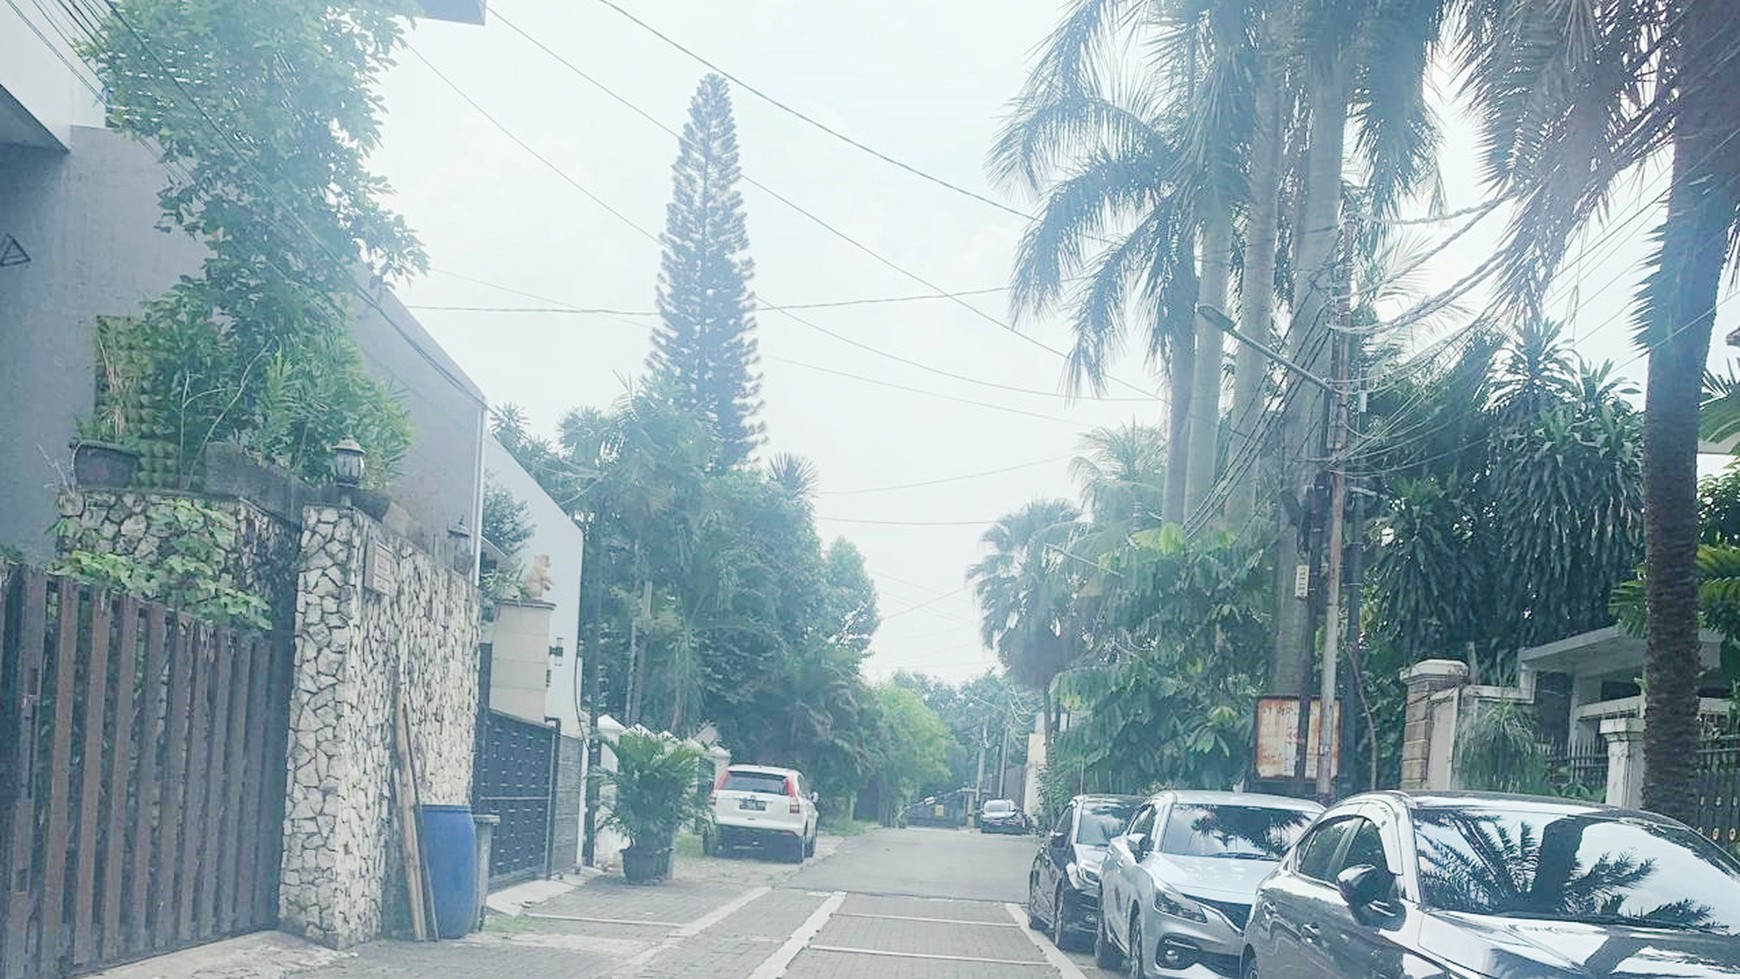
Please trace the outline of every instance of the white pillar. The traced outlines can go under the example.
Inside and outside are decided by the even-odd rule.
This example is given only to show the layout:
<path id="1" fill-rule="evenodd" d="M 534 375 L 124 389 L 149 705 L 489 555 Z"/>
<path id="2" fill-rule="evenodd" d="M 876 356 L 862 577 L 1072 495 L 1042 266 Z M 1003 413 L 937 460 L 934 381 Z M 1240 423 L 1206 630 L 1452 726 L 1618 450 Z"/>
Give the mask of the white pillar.
<path id="1" fill-rule="evenodd" d="M 1641 807 L 1644 772 L 1643 730 L 1645 721 L 1640 717 L 1616 717 L 1602 720 L 1599 725 L 1599 733 L 1606 743 L 1608 754 L 1606 801 L 1609 805 L 1637 808 Z"/>

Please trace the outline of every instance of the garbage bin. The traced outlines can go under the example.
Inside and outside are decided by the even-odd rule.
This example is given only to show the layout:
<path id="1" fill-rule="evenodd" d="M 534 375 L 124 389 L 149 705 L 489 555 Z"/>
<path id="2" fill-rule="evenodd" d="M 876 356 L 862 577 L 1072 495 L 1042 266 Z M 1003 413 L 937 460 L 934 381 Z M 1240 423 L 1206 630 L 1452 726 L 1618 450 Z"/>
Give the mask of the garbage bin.
<path id="1" fill-rule="evenodd" d="M 459 938 L 474 930 L 478 917 L 478 890 L 476 828 L 469 805 L 424 805 L 419 807 L 424 860 L 432 891 L 435 922 L 435 938 Z"/>
<path id="2" fill-rule="evenodd" d="M 473 814 L 476 840 L 476 903 L 478 910 L 477 926 L 481 929 L 489 888 L 489 872 L 495 827 L 500 823 L 500 817 L 492 814 Z"/>

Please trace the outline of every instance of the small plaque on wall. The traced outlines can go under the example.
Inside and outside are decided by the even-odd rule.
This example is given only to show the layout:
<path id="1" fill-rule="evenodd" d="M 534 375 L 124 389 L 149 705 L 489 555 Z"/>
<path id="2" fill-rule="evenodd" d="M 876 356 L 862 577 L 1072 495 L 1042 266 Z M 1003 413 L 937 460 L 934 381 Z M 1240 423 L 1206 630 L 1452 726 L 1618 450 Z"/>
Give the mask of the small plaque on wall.
<path id="1" fill-rule="evenodd" d="M 363 575 L 363 585 L 366 590 L 382 596 L 390 596 L 393 592 L 396 582 L 396 570 L 392 550 L 381 545 L 377 539 L 371 538 L 365 552 Z"/>

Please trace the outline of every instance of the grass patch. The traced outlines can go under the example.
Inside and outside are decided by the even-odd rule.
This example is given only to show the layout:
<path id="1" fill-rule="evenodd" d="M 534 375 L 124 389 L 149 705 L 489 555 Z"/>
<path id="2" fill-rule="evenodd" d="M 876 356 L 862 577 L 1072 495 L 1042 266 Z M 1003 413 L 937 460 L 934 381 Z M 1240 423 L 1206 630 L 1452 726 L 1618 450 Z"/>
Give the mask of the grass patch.
<path id="1" fill-rule="evenodd" d="M 483 931 L 496 934 L 523 934 L 539 930 L 534 920 L 523 915 L 518 916 L 490 913 L 485 916 L 484 920 Z"/>
<path id="2" fill-rule="evenodd" d="M 822 828 L 827 832 L 842 837 L 854 837 L 863 835 L 879 827 L 879 823 L 873 821 L 848 820 L 837 822 L 830 822 Z"/>
<path id="3" fill-rule="evenodd" d="M 673 848 L 675 855 L 679 857 L 702 857 L 704 853 L 701 839 L 697 834 L 682 832 L 675 837 Z"/>

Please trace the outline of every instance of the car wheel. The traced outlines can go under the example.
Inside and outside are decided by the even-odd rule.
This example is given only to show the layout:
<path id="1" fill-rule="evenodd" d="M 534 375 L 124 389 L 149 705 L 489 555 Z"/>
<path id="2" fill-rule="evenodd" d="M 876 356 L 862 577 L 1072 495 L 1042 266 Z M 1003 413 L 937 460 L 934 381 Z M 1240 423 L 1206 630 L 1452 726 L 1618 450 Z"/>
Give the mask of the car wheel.
<path id="1" fill-rule="evenodd" d="M 1029 928 L 1033 930 L 1042 932 L 1046 930 L 1046 923 L 1036 914 L 1036 878 L 1030 874 L 1028 892 L 1025 909 Z"/>
<path id="2" fill-rule="evenodd" d="M 1060 886 L 1054 897 L 1050 935 L 1054 945 L 1061 950 L 1068 950 L 1070 943 L 1070 934 L 1067 927 L 1068 916 L 1067 909 L 1068 891 Z"/>
<path id="3" fill-rule="evenodd" d="M 801 835 L 793 838 L 790 844 L 787 856 L 788 862 L 796 864 L 801 864 L 804 862 L 806 849 L 803 837 Z"/>
<path id="4" fill-rule="evenodd" d="M 1133 915 L 1130 925 L 1129 934 L 1129 952 L 1126 957 L 1128 979 L 1146 979 L 1145 964 L 1145 949 L 1141 932 L 1140 919 L 1139 915 Z"/>
<path id="5" fill-rule="evenodd" d="M 704 830 L 701 834 L 701 842 L 704 855 L 711 856 L 715 854 L 718 848 L 713 834 Z"/>
<path id="6" fill-rule="evenodd" d="M 804 847 L 804 855 L 811 858 L 815 855 L 819 830 L 814 830 L 807 838 Z"/>
<path id="7" fill-rule="evenodd" d="M 1241 974 L 1243 979 L 1258 979 L 1259 974 L 1257 965 L 1253 954 L 1247 953 Z"/>
<path id="8" fill-rule="evenodd" d="M 1094 960 L 1097 967 L 1104 970 L 1116 970 L 1121 963 L 1121 957 L 1106 929 L 1104 908 L 1095 932 L 1094 949 Z"/>

